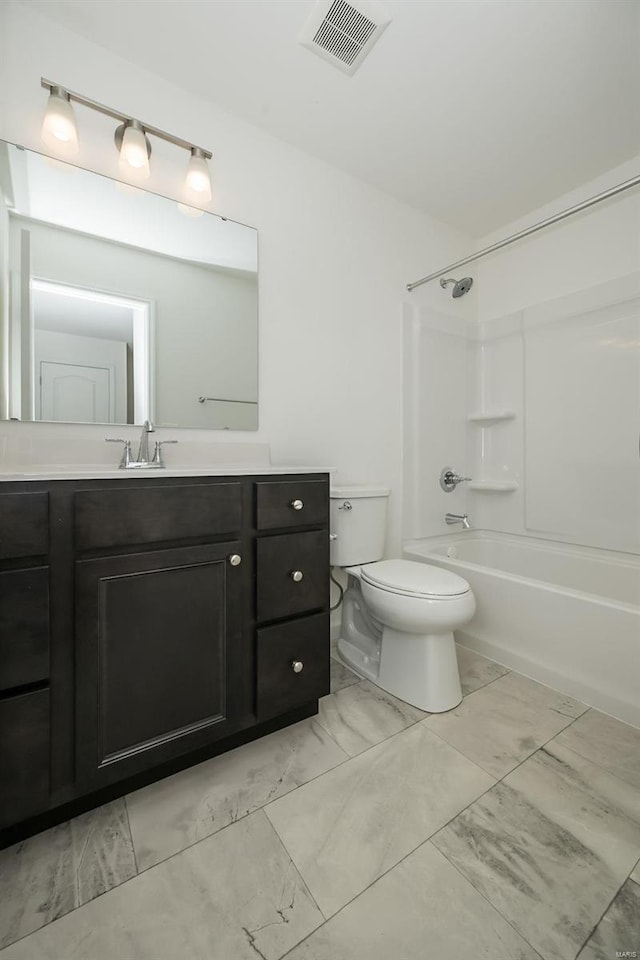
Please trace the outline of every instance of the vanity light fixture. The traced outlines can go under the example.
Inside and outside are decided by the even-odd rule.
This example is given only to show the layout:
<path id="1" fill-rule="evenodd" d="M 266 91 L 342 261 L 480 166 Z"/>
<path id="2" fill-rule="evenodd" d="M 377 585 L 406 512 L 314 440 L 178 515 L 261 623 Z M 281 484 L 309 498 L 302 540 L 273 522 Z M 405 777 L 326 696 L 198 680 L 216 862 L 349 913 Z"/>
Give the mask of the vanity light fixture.
<path id="1" fill-rule="evenodd" d="M 151 145 L 141 124 L 135 120 L 122 123 L 115 131 L 114 139 L 119 152 L 119 167 L 122 173 L 131 178 L 140 181 L 148 179 L 150 175 L 149 158 L 151 154 Z"/>
<path id="2" fill-rule="evenodd" d="M 197 194 L 198 199 L 202 202 L 210 202 L 212 195 L 211 184 L 209 172 L 204 153 L 200 148 L 194 147 L 191 150 L 191 154 L 188 165 L 186 177 L 186 187 L 188 192 Z"/>
<path id="3" fill-rule="evenodd" d="M 42 137 L 47 146 L 66 156 L 78 153 L 78 138 L 73 114 L 72 103 L 77 103 L 118 121 L 119 125 L 115 132 L 115 142 L 120 154 L 119 163 L 120 170 L 129 179 L 140 182 L 150 177 L 149 158 L 151 154 L 150 136 L 158 138 L 189 151 L 190 155 L 184 187 L 185 194 L 196 203 L 208 203 L 212 198 L 211 181 L 207 161 L 212 159 L 212 153 L 204 149 L 77 93 L 41 77 L 41 84 L 50 94 L 42 129 Z"/>
<path id="4" fill-rule="evenodd" d="M 79 145 L 73 110 L 69 95 L 65 89 L 56 85 L 51 85 L 49 98 L 42 126 L 42 138 L 46 145 L 66 156 L 72 156 L 77 154 L 79 150 Z"/>

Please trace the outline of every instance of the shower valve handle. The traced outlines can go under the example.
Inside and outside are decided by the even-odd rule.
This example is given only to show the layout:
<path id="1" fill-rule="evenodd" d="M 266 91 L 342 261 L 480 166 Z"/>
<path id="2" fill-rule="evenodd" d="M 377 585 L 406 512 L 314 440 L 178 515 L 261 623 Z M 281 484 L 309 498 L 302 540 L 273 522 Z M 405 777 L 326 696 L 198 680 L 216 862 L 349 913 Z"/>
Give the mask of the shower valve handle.
<path id="1" fill-rule="evenodd" d="M 472 477 L 464 477 L 459 475 L 450 467 L 445 467 L 441 472 L 439 480 L 441 488 L 446 492 L 452 492 L 460 483 L 472 480 Z"/>

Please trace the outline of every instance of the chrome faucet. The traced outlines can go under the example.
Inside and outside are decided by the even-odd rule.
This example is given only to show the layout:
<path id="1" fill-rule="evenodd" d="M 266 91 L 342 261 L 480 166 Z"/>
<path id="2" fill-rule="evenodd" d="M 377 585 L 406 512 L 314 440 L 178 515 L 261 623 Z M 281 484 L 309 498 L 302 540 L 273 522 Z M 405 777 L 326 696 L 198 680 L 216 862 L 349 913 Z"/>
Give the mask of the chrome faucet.
<path id="1" fill-rule="evenodd" d="M 142 466 L 142 465 L 150 463 L 149 448 L 149 434 L 155 432 L 155 429 L 153 425 L 149 420 L 145 420 L 142 429 L 137 458 L 137 463 Z"/>
<path id="2" fill-rule="evenodd" d="M 467 514 L 459 515 L 447 513 L 444 518 L 447 525 L 453 525 L 451 524 L 461 523 L 464 530 L 468 530 L 472 528 Z"/>
<path id="3" fill-rule="evenodd" d="M 118 438 L 106 438 L 106 442 L 121 442 L 124 446 L 123 455 L 119 465 L 120 469 L 164 469 L 165 465 L 162 456 L 162 446 L 167 443 L 174 444 L 178 442 L 177 440 L 170 440 L 156 441 L 153 457 L 149 456 L 149 434 L 155 432 L 155 428 L 149 420 L 145 420 L 142 429 L 137 458 L 133 460 L 131 445 L 131 441 Z"/>

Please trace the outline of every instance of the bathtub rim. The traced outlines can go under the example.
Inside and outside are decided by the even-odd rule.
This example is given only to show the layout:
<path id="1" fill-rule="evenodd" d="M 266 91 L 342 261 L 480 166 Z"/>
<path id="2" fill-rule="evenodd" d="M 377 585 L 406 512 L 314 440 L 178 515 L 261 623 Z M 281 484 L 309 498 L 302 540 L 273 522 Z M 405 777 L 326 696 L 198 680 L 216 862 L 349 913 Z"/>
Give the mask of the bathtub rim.
<path id="1" fill-rule="evenodd" d="M 487 573 L 523 584 L 532 584 L 539 588 L 554 593 L 574 596 L 582 600 L 632 612 L 640 613 L 640 605 L 601 594 L 580 590 L 533 577 L 512 573 L 499 567 L 482 564 L 456 557 L 450 557 L 426 548 L 448 546 L 476 539 L 513 544 L 544 552 L 551 552 L 557 555 L 585 559 L 609 560 L 612 564 L 640 570 L 640 556 L 602 549 L 551 541 L 525 535 L 507 534 L 474 528 L 467 533 L 457 532 L 425 538 L 403 541 L 402 556 L 420 562 L 427 562 L 431 559 L 444 560 L 460 570 Z"/>

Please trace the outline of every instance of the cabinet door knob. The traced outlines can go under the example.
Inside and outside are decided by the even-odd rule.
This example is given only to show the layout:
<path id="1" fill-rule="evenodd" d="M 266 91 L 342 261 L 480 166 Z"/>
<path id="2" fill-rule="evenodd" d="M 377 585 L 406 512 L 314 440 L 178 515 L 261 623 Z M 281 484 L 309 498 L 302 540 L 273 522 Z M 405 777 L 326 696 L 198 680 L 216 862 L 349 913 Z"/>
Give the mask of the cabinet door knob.
<path id="1" fill-rule="evenodd" d="M 295 674 L 302 672 L 304 665 L 302 661 L 298 660 L 294 660 L 291 662 L 291 666 Z"/>
<path id="2" fill-rule="evenodd" d="M 299 511 L 303 509 L 304 504 L 301 499 L 295 499 L 290 502 L 290 505 L 294 510 Z"/>
<path id="3" fill-rule="evenodd" d="M 241 564 L 242 560 L 241 556 L 237 554 L 233 554 L 229 556 L 229 561 L 232 566 L 237 566 Z"/>
<path id="4" fill-rule="evenodd" d="M 296 583 L 302 581 L 304 575 L 302 571 L 298 570 L 293 570 L 290 575 L 292 580 Z"/>

